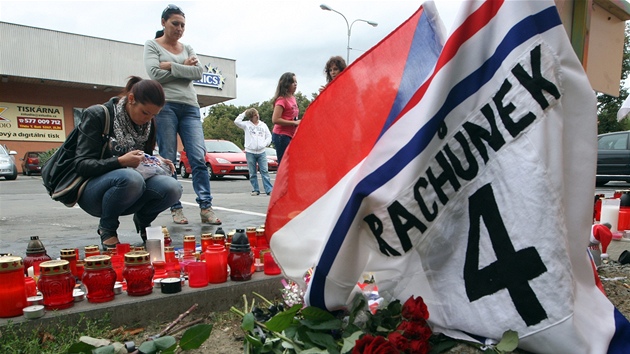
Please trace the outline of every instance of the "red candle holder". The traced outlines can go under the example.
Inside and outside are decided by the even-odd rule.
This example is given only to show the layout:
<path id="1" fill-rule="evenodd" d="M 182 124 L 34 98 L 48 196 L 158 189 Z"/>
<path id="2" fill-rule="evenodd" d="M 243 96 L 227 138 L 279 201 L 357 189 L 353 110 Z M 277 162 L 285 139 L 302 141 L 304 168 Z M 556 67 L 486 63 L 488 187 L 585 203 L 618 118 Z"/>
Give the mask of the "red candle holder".
<path id="1" fill-rule="evenodd" d="M 257 228 L 252 226 L 246 228 L 246 233 L 249 243 L 251 247 L 257 247 L 256 229 Z"/>
<path id="2" fill-rule="evenodd" d="M 281 270 L 280 268 L 275 261 L 270 251 L 266 251 L 263 255 L 264 270 L 264 274 L 269 275 L 277 275 L 281 274 Z"/>
<path id="3" fill-rule="evenodd" d="M 97 256 L 101 255 L 100 250 L 98 245 L 90 245 L 84 247 L 85 258 L 91 257 L 93 256 Z"/>
<path id="4" fill-rule="evenodd" d="M 152 293 L 153 287 L 154 268 L 151 263 L 149 253 L 145 251 L 132 251 L 125 254 L 124 259 L 125 266 L 123 271 L 123 275 L 127 284 L 127 293 L 131 296 L 140 296 Z"/>
<path id="5" fill-rule="evenodd" d="M 165 269 L 167 274 L 166 278 L 180 278 L 181 274 L 181 269 L 180 264 L 175 254 L 173 246 L 167 246 L 164 251 L 165 257 Z"/>
<path id="6" fill-rule="evenodd" d="M 28 269 L 32 266 L 35 268 L 40 262 L 48 261 L 52 259 L 47 253 L 45 248 L 41 241 L 39 240 L 39 236 L 31 236 L 26 252 L 26 256 L 23 260 L 24 266 L 24 274 L 28 276 Z"/>
<path id="7" fill-rule="evenodd" d="M 247 236 L 243 231 L 243 229 L 238 229 L 235 233 L 230 247 L 230 251 L 228 257 L 228 264 L 230 268 L 230 278 L 234 281 L 243 281 L 250 280 L 253 272 L 254 263 L 254 259 Z"/>
<path id="8" fill-rule="evenodd" d="M 183 243 L 183 247 L 184 253 L 194 253 L 196 250 L 196 240 L 194 235 L 185 235 L 184 238 Z"/>
<path id="9" fill-rule="evenodd" d="M 164 239 L 164 246 L 167 247 L 172 245 L 172 239 L 170 236 L 170 234 L 166 226 L 162 226 L 162 231 Z"/>
<path id="10" fill-rule="evenodd" d="M 65 309 L 74 306 L 73 290 L 76 283 L 75 279 L 70 270 L 70 262 L 65 260 L 53 260 L 40 263 L 40 276 L 37 285 L 43 296 L 43 303 L 47 310 L 54 310 Z"/>
<path id="11" fill-rule="evenodd" d="M 112 266 L 111 257 L 106 255 L 98 255 L 85 258 L 85 269 L 82 280 L 87 289 L 87 296 L 88 302 L 95 303 L 101 303 L 113 300 L 115 296 L 114 290 L 114 286 L 116 282 L 117 275 Z"/>
<path id="12" fill-rule="evenodd" d="M 28 305 L 26 298 L 25 278 L 23 273 L 24 265 L 22 258 L 17 256 L 2 256 L 0 259 L 0 284 L 2 284 L 0 288 L 0 318 L 14 317 L 22 314 L 22 309 Z"/>
<path id="13" fill-rule="evenodd" d="M 60 259 L 68 261 L 71 274 L 77 278 L 78 278 L 77 267 L 76 268 L 77 260 L 77 254 L 75 249 L 61 249 L 60 252 Z"/>
<path id="14" fill-rule="evenodd" d="M 227 263 L 228 253 L 224 246 L 216 244 L 208 248 L 205 253 L 205 263 L 207 270 L 208 282 L 212 284 L 222 283 L 227 281 L 228 273 L 228 267 Z"/>
<path id="15" fill-rule="evenodd" d="M 212 234 L 208 233 L 206 233 L 201 235 L 201 254 L 203 254 L 208 247 L 214 244 L 212 236 Z"/>
<path id="16" fill-rule="evenodd" d="M 256 240 L 256 247 L 262 250 L 268 249 L 270 248 L 269 244 L 265 235 L 265 230 L 260 228 L 259 228 L 255 230 Z"/>

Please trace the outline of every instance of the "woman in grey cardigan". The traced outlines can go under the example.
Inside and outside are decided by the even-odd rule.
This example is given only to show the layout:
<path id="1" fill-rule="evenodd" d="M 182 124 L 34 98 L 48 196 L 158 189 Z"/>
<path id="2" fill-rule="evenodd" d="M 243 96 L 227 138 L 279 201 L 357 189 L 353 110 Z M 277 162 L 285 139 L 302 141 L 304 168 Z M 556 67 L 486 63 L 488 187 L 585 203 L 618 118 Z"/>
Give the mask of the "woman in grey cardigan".
<path id="1" fill-rule="evenodd" d="M 179 134 L 192 169 L 193 188 L 197 196 L 196 200 L 200 208 L 201 222 L 216 225 L 222 224 L 212 209 L 212 199 L 208 172 L 205 163 L 205 147 L 199 107 L 196 91 L 193 86 L 193 81 L 202 78 L 203 69 L 190 45 L 185 45 L 179 41 L 185 31 L 185 16 L 182 10 L 174 5 L 168 5 L 163 11 L 161 21 L 163 30 L 157 32 L 155 39 L 149 40 L 145 43 L 144 52 L 144 62 L 149 77 L 161 83 L 166 96 L 166 104 L 156 119 L 157 133 L 157 139 L 160 155 L 172 161 L 176 160 L 177 140 L 177 134 Z M 188 221 L 184 215 L 182 205 L 179 201 L 170 208 L 174 223 L 187 225 Z M 178 178 L 175 172 L 172 177 Z"/>

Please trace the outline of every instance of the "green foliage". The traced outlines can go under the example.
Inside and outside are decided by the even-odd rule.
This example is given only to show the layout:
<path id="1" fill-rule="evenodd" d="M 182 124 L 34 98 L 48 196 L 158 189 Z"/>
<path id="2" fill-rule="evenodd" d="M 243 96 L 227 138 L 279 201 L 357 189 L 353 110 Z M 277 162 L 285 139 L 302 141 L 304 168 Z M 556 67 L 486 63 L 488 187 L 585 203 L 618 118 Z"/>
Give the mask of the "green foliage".
<path id="1" fill-rule="evenodd" d="M 236 106 L 222 103 L 210 106 L 202 124 L 205 139 L 222 139 L 232 141 L 241 148 L 244 148 L 244 132 L 233 123 L 234 119 L 241 113 L 250 108 L 254 108 L 258 111 L 261 121 L 268 125 L 270 132 L 273 128 L 272 120 L 273 108 L 273 104 L 268 100 L 261 103 L 254 103 L 247 106 Z M 299 117 L 301 119 L 312 100 L 310 100 L 299 91 L 295 95 L 300 112 Z"/>
<path id="2" fill-rule="evenodd" d="M 68 352 L 73 343 L 77 342 L 81 336 L 85 335 L 98 336 L 105 336 L 110 335 L 111 327 L 108 315 L 104 319 L 94 320 L 80 316 L 79 320 L 71 326 L 62 321 L 49 323 L 45 328 L 27 329 L 21 324 L 15 324 L 10 322 L 0 330 L 0 353 L 24 354 L 39 353 L 64 353 Z"/>
<path id="3" fill-rule="evenodd" d="M 59 148 L 54 148 L 43 152 L 38 155 L 39 159 L 40 166 L 43 166 L 44 163 L 49 160 L 56 151 Z"/>

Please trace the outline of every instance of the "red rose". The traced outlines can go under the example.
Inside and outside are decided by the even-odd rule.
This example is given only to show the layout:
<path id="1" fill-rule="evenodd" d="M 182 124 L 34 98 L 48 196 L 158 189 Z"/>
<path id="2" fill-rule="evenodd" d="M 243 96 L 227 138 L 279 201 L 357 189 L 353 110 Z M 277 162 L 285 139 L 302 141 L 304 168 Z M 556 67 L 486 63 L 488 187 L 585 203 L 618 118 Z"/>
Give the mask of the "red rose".
<path id="1" fill-rule="evenodd" d="M 424 321 L 420 322 L 403 321 L 397 328 L 397 331 L 402 331 L 402 335 L 406 338 L 416 340 L 421 340 L 425 341 L 428 340 L 432 333 L 431 329 L 428 327 Z"/>
<path id="2" fill-rule="evenodd" d="M 414 299 L 412 295 L 404 304 L 402 310 L 402 317 L 411 321 L 426 320 L 429 318 L 429 313 L 426 305 L 423 300 L 420 296 Z"/>
<path id="3" fill-rule="evenodd" d="M 388 335 L 388 340 L 400 351 L 405 352 L 409 352 L 410 348 L 410 346 L 409 339 L 405 338 L 400 332 L 396 331 L 392 332 Z"/>
<path id="4" fill-rule="evenodd" d="M 414 341 L 410 341 L 410 353 L 419 354 L 426 354 L 429 352 L 430 348 L 428 341 L 416 340 L 412 340 Z"/>
<path id="5" fill-rule="evenodd" d="M 393 344 L 381 336 L 374 337 L 370 334 L 366 334 L 358 340 L 357 340 L 354 348 L 353 349 L 352 354 L 399 354 L 399 352 Z"/>

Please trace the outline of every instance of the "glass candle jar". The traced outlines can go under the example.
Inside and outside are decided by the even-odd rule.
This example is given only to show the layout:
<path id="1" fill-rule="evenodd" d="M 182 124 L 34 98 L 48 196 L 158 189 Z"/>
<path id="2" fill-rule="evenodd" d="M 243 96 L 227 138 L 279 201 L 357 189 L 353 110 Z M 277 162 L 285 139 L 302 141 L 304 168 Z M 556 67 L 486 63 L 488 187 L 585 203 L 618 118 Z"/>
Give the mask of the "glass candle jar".
<path id="1" fill-rule="evenodd" d="M 69 262 L 69 267 L 70 271 L 73 276 L 78 277 L 76 265 L 77 263 L 77 259 L 76 250 L 74 249 L 61 249 L 60 252 L 60 258 L 61 260 L 65 260 Z"/>
<path id="2" fill-rule="evenodd" d="M 164 239 L 164 247 L 167 247 L 172 245 L 172 239 L 170 236 L 170 234 L 166 226 L 162 226 L 162 231 Z"/>
<path id="3" fill-rule="evenodd" d="M 70 262 L 65 260 L 52 260 L 40 263 L 40 276 L 37 285 L 43 296 L 43 303 L 47 310 L 54 310 L 65 309 L 73 306 L 74 303 L 73 290 L 76 283 L 75 278 L 71 273 L 70 268 Z"/>
<path id="4" fill-rule="evenodd" d="M 127 284 L 127 293 L 131 296 L 138 296 L 147 295 L 151 293 L 153 289 L 153 283 L 154 269 L 150 261 L 149 253 L 145 251 L 132 251 L 125 254 L 124 259 L 125 266 L 122 272 Z"/>
<path id="5" fill-rule="evenodd" d="M 226 236 L 226 243 L 232 243 L 233 238 L 236 232 L 236 230 L 232 230 L 228 232 Z"/>
<path id="6" fill-rule="evenodd" d="M 252 247 L 257 247 L 256 228 L 256 227 L 251 226 L 246 228 L 246 234 L 251 248 Z"/>
<path id="7" fill-rule="evenodd" d="M 24 274 L 28 275 L 27 271 L 32 265 L 35 269 L 35 266 L 42 262 L 47 261 L 52 259 L 47 253 L 45 248 L 41 241 L 39 240 L 39 236 L 31 236 L 27 248 L 26 252 L 26 256 L 23 260 L 24 268 Z"/>
<path id="8" fill-rule="evenodd" d="M 270 248 L 269 244 L 265 235 L 265 230 L 263 229 L 259 228 L 255 230 L 256 240 L 256 247 L 261 250 L 265 250 Z"/>
<path id="9" fill-rule="evenodd" d="M 98 256 L 100 255 L 100 251 L 99 246 L 95 245 L 84 246 L 85 258 L 86 258 L 94 256 Z"/>
<path id="10" fill-rule="evenodd" d="M 202 256 L 203 254 L 208 247 L 213 244 L 213 242 L 212 235 L 208 233 L 205 233 L 201 235 L 201 252 Z"/>
<path id="11" fill-rule="evenodd" d="M 181 269 L 179 261 L 176 257 L 173 246 L 166 246 L 165 249 L 165 269 L 167 274 L 166 278 L 180 278 L 181 273 Z"/>
<path id="12" fill-rule="evenodd" d="M 194 235 L 186 235 L 184 236 L 183 245 L 184 254 L 189 253 L 191 254 L 195 252 L 196 248 L 196 243 L 195 245 L 196 240 Z"/>
<path id="13" fill-rule="evenodd" d="M 264 274 L 269 275 L 277 275 L 281 274 L 281 270 L 275 261 L 270 251 L 266 250 L 263 254 L 264 272 Z"/>
<path id="14" fill-rule="evenodd" d="M 111 257 L 106 255 L 99 255 L 85 258 L 84 274 L 83 272 L 82 282 L 87 289 L 87 296 L 88 302 L 95 303 L 101 303 L 113 300 L 115 296 L 114 291 L 114 287 L 117 275 L 112 266 Z"/>
<path id="15" fill-rule="evenodd" d="M 224 234 L 217 234 L 215 233 L 212 237 L 213 244 L 218 245 L 220 245 L 225 248 L 226 238 Z"/>
<path id="16" fill-rule="evenodd" d="M 0 288 L 0 318 L 14 317 L 22 314 L 22 309 L 28 306 L 26 294 L 24 271 L 24 264 L 22 258 L 17 256 L 2 256 L 0 259 L 0 284 L 2 284 Z"/>
<path id="17" fill-rule="evenodd" d="M 228 264 L 230 268 L 230 278 L 234 281 L 243 281 L 251 279 L 254 262 L 253 254 L 252 254 L 248 239 L 243 229 L 237 229 L 232 240 L 228 257 Z"/>
<path id="18" fill-rule="evenodd" d="M 208 248 L 205 252 L 205 263 L 207 270 L 208 282 L 212 284 L 222 283 L 227 281 L 228 271 L 227 258 L 228 260 L 228 252 L 223 245 L 215 244 Z"/>

